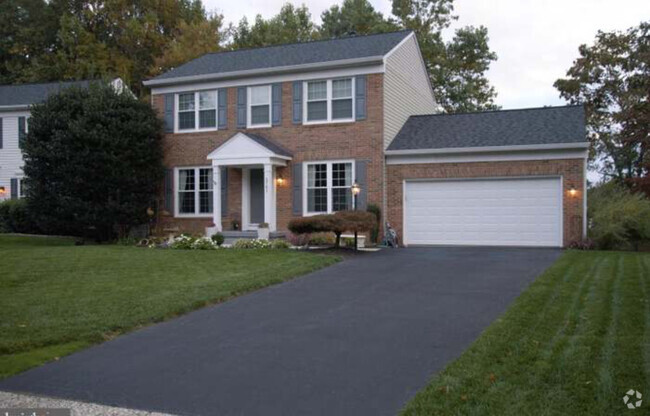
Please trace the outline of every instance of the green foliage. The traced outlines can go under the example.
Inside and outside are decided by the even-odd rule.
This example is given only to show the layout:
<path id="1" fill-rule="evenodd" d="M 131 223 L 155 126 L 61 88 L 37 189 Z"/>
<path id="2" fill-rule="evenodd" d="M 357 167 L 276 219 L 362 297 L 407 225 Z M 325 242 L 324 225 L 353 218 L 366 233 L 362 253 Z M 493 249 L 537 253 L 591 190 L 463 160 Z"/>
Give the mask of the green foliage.
<path id="1" fill-rule="evenodd" d="M 71 235 L 84 235 L 101 240 L 111 239 L 118 230 L 124 235 L 131 227 L 148 222 L 147 209 L 154 205 L 162 175 L 161 123 L 150 105 L 136 100 L 127 94 L 118 94 L 112 88 L 93 84 L 89 89 L 70 88 L 49 97 L 47 101 L 32 107 L 29 131 L 24 146 L 26 198 L 37 225 L 47 233 Z"/>
<path id="2" fill-rule="evenodd" d="M 18 199 L 14 200 L 7 200 L 0 203 L 0 232 L 21 233 L 38 233 L 38 229 L 28 208 L 26 201 L 23 199 Z"/>
<path id="3" fill-rule="evenodd" d="M 169 244 L 169 248 L 173 249 L 182 250 L 213 250 L 219 248 L 220 244 L 217 243 L 214 239 L 206 237 L 194 237 L 186 235 L 180 235 L 179 237 L 175 238 L 171 244 Z"/>
<path id="4" fill-rule="evenodd" d="M 335 246 L 339 248 L 341 234 L 346 231 L 351 232 L 363 232 L 370 231 L 376 223 L 376 216 L 370 212 L 358 211 L 340 211 L 333 214 L 327 214 L 293 219 L 289 222 L 288 227 L 291 232 L 295 234 L 308 234 L 326 232 L 333 232 L 336 237 Z"/>
<path id="5" fill-rule="evenodd" d="M 279 239 L 268 240 L 264 239 L 240 239 L 233 244 L 233 248 L 238 249 L 287 249 L 291 247 L 291 244 L 285 240 Z"/>
<path id="6" fill-rule="evenodd" d="M 630 192 L 627 188 L 612 181 L 591 190 L 588 197 L 589 205 L 589 220 L 590 224 L 589 235 L 599 249 L 638 249 L 639 243 L 650 240 L 650 201 L 641 194 Z"/>
<path id="7" fill-rule="evenodd" d="M 367 207 L 367 211 L 375 215 L 376 219 L 375 226 L 371 229 L 370 234 L 370 238 L 373 243 L 378 243 L 379 232 L 381 224 L 381 211 L 380 207 L 376 204 L 370 203 Z"/>
<path id="8" fill-rule="evenodd" d="M 335 4 L 321 14 L 322 25 L 319 29 L 320 36 L 325 39 L 348 36 L 353 33 L 360 35 L 388 32 L 400 30 L 394 19 L 385 19 L 383 15 L 375 10 L 368 0 L 344 0 L 341 6 Z"/>
<path id="9" fill-rule="evenodd" d="M 336 241 L 335 240 L 335 236 L 330 233 L 316 233 L 309 235 L 308 244 L 315 246 L 327 246 L 334 245 Z"/>
<path id="10" fill-rule="evenodd" d="M 211 238 L 214 243 L 218 246 L 220 246 L 224 243 L 225 239 L 223 234 L 219 233 L 217 233 L 213 235 L 212 234 Z"/>
<path id="11" fill-rule="evenodd" d="M 650 100 L 648 94 L 650 90 L 650 22 L 643 22 L 639 26 L 631 28 L 624 32 L 598 32 L 594 44 L 589 46 L 583 44 L 579 48 L 579 56 L 568 71 L 565 78 L 557 80 L 553 85 L 560 91 L 560 95 L 573 104 L 581 104 L 585 106 L 587 126 L 592 146 L 591 153 L 591 160 L 597 162 L 592 165 L 607 177 L 619 180 L 636 179 L 647 176 L 650 171 Z"/>
<path id="12" fill-rule="evenodd" d="M 264 19 L 261 15 L 257 15 L 254 24 L 250 25 L 245 16 L 239 23 L 237 27 L 232 29 L 233 40 L 232 47 L 234 49 L 257 47 L 287 43 L 302 42 L 312 40 L 317 36 L 314 25 L 311 20 L 311 16 L 306 6 L 296 7 L 289 3 L 285 3 L 282 7 L 279 14 L 267 20 Z"/>

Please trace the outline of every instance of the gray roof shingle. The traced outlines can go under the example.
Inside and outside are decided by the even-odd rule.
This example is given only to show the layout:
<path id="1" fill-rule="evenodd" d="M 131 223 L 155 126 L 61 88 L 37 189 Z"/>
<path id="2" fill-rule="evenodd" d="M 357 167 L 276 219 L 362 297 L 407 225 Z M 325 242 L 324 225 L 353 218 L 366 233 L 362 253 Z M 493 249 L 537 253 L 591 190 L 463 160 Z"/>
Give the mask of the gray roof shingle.
<path id="1" fill-rule="evenodd" d="M 436 149 L 478 147 L 553 144 L 586 142 L 585 118 L 583 106 L 562 106 L 560 107 L 550 107 L 451 114 L 442 114 L 411 116 L 390 144 L 388 150 Z"/>
<path id="2" fill-rule="evenodd" d="M 362 36 L 353 36 L 342 38 L 280 45 L 250 49 L 244 49 L 206 54 L 158 76 L 148 81 L 170 80 L 174 78 L 225 73 L 250 70 L 329 62 L 348 59 L 381 56 L 386 54 L 412 32 L 404 30 L 395 32 Z"/>
<path id="3" fill-rule="evenodd" d="M 289 157 L 293 157 L 293 155 L 287 150 L 280 146 L 274 142 L 259 135 L 250 133 L 243 133 L 259 144 L 265 147 L 273 152 L 278 155 Z"/>
<path id="4" fill-rule="evenodd" d="M 48 83 L 36 83 L 9 85 L 0 85 L 0 106 L 27 106 L 44 101 L 50 94 L 58 93 L 62 89 L 77 86 L 83 88 L 87 88 L 92 81 L 86 80 L 81 81 L 56 82 Z"/>

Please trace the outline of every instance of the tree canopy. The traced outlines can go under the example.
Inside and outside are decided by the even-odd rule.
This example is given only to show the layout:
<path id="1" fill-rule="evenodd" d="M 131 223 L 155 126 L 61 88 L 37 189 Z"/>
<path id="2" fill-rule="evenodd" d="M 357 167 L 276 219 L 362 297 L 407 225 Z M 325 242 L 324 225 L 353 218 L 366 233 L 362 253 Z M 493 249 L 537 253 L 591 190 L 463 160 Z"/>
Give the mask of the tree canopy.
<path id="1" fill-rule="evenodd" d="M 44 103 L 33 106 L 29 123 L 28 133 L 23 145 L 26 198 L 29 209 L 39 229 L 49 233 L 92 236 L 102 241 L 114 236 L 116 230 L 126 231 L 132 226 L 148 222 L 147 208 L 154 208 L 163 172 L 162 161 L 162 126 L 153 109 L 146 103 L 135 99 L 128 93 L 118 93 L 108 86 L 93 84 L 88 89 L 70 88 L 49 97 Z"/>
<path id="2" fill-rule="evenodd" d="M 245 18 L 235 24 L 225 24 L 223 15 L 207 13 L 201 0 L 3 0 L 0 4 L 0 83 L 86 79 L 121 77 L 138 97 L 146 95 L 142 81 L 204 54 L 221 50 L 256 47 L 346 36 L 388 32 L 403 29 L 413 29 L 416 33 L 438 102 L 449 112 L 493 109 L 496 93 L 484 74 L 497 56 L 489 49 L 487 28 L 462 27 L 446 42 L 442 35 L 456 17 L 453 13 L 453 0 L 392 0 L 392 15 L 386 16 L 376 10 L 368 0 L 344 0 L 321 13 L 321 25 L 315 25 L 307 6 L 283 5 L 278 14 L 267 19 L 259 15 L 251 23 Z"/>
<path id="3" fill-rule="evenodd" d="M 647 179 L 650 168 L 650 22 L 643 22 L 639 26 L 631 28 L 624 32 L 598 32 L 595 41 L 592 45 L 580 45 L 579 50 L 579 58 L 574 61 L 565 78 L 557 80 L 554 85 L 559 91 L 562 97 L 575 104 L 581 104 L 585 106 L 589 136 L 592 144 L 591 159 L 595 166 L 606 178 L 639 183 L 644 182 L 649 191 Z"/>

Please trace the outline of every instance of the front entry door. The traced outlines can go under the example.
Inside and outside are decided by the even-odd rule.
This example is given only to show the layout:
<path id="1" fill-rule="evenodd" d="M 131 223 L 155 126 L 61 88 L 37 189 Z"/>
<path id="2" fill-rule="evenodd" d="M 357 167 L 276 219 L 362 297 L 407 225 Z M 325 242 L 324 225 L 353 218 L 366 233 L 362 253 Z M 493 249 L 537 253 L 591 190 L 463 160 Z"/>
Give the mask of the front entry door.
<path id="1" fill-rule="evenodd" d="M 250 169 L 250 216 L 249 221 L 251 225 L 256 225 L 264 222 L 264 173 L 263 169 Z"/>

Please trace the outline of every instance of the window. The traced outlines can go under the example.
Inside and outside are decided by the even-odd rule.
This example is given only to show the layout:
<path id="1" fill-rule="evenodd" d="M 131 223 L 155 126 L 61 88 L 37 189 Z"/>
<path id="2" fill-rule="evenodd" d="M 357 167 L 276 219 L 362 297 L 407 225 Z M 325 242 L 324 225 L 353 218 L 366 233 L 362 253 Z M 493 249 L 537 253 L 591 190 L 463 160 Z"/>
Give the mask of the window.
<path id="1" fill-rule="evenodd" d="M 183 93 L 177 95 L 178 99 L 177 128 L 178 131 L 189 131 L 217 129 L 217 92 L 213 90 L 207 91 Z"/>
<path id="2" fill-rule="evenodd" d="M 179 215 L 201 215 L 212 214 L 213 210 L 213 172 L 212 168 L 184 168 L 178 169 L 177 180 L 177 210 Z"/>
<path id="3" fill-rule="evenodd" d="M 348 210 L 353 208 L 353 201 L 351 191 L 351 187 L 354 181 L 353 172 L 353 161 L 338 161 L 336 162 L 315 162 L 306 164 L 306 178 L 307 176 L 305 197 L 306 201 L 306 214 L 329 213 L 344 210 Z"/>
<path id="4" fill-rule="evenodd" d="M 17 192 L 18 198 L 24 198 L 26 189 L 25 188 L 24 179 L 18 179 L 17 181 L 18 185 L 18 189 Z"/>
<path id="5" fill-rule="evenodd" d="M 311 81 L 305 82 L 305 100 L 304 120 L 305 124 L 316 123 L 351 121 L 354 119 L 354 82 L 353 78 L 342 78 L 342 79 Z"/>
<path id="6" fill-rule="evenodd" d="M 249 97 L 248 98 L 249 105 L 248 118 L 249 116 L 248 125 L 250 127 L 268 127 L 271 123 L 271 86 L 268 85 L 261 86 L 249 87 L 248 90 Z"/>

